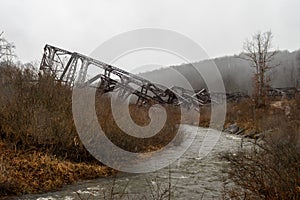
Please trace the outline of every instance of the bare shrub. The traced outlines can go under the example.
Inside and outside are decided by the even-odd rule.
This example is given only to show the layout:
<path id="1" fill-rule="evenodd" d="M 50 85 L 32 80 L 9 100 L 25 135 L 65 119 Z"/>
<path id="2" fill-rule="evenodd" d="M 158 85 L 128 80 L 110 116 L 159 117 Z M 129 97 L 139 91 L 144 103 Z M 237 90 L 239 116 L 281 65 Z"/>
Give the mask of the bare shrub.
<path id="1" fill-rule="evenodd" d="M 233 184 L 225 186 L 224 199 L 300 199 L 300 140 L 299 127 L 291 127 L 288 129 L 280 129 L 266 136 L 263 142 L 255 142 L 252 148 L 247 150 L 242 150 L 235 154 L 229 153 L 222 157 L 229 162 L 229 166 L 226 170 L 228 173 L 228 182 Z"/>
<path id="2" fill-rule="evenodd" d="M 1 72 L 1 77 L 0 102 L 1 106 L 0 111 L 0 121 L 1 139 L 5 142 L 7 146 L 16 150 L 27 150 L 31 148 L 37 148 L 43 151 L 47 151 L 63 158 L 69 158 L 73 160 L 80 160 L 88 155 L 86 151 L 82 148 L 81 149 L 75 144 L 74 139 L 77 135 L 72 117 L 71 103 L 71 90 L 57 82 L 55 82 L 53 77 L 45 75 L 39 76 L 33 71 L 29 69 L 21 69 L 9 66 L 0 68 Z"/>

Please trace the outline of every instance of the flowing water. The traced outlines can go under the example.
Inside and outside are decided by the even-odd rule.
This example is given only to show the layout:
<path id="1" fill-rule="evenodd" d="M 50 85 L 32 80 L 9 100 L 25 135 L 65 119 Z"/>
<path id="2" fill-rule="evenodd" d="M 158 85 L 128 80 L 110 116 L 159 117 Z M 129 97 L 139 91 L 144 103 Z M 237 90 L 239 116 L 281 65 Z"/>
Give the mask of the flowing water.
<path id="1" fill-rule="evenodd" d="M 59 191 L 44 194 L 34 195 L 27 195 L 18 198 L 21 199 L 27 199 L 50 200 L 63 199 L 67 200 L 76 199 L 157 199 L 165 193 L 165 196 L 168 196 L 168 191 L 171 191 L 171 199 L 220 199 L 222 194 L 224 173 L 222 169 L 226 168 L 226 163 L 219 159 L 219 153 L 229 151 L 233 152 L 241 148 L 241 138 L 224 133 L 221 134 L 217 143 L 211 152 L 205 158 L 199 158 L 199 151 L 201 144 L 207 133 L 207 129 L 200 129 L 197 134 L 195 140 L 182 157 L 168 167 L 151 173 L 135 174 L 120 173 L 115 177 L 105 178 L 101 178 L 93 180 L 79 182 L 73 185 L 66 186 Z M 197 131 L 197 127 L 186 126 L 189 131 Z"/>

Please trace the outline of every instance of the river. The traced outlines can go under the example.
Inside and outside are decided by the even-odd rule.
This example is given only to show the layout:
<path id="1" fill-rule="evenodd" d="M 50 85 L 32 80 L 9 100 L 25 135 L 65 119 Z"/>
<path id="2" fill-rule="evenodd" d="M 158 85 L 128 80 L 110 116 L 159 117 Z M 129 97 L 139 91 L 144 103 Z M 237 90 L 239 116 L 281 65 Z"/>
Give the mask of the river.
<path id="1" fill-rule="evenodd" d="M 224 173 L 222 169 L 226 167 L 227 163 L 219 159 L 219 153 L 229 151 L 233 152 L 241 148 L 241 138 L 230 134 L 222 133 L 217 143 L 211 152 L 203 158 L 199 158 L 199 150 L 201 143 L 205 137 L 208 129 L 201 128 L 192 144 L 182 157 L 168 167 L 155 172 L 140 174 L 135 174 L 119 173 L 116 177 L 102 178 L 86 181 L 80 181 L 75 184 L 65 186 L 59 191 L 35 195 L 27 195 L 17 198 L 19 199 L 56 200 L 99 199 L 119 199 L 159 199 L 159 196 L 168 196 L 168 191 L 171 191 L 171 199 L 220 199 L 222 195 Z M 197 131 L 197 127 L 187 126 L 188 129 Z M 166 191 L 165 195 L 162 194 Z"/>

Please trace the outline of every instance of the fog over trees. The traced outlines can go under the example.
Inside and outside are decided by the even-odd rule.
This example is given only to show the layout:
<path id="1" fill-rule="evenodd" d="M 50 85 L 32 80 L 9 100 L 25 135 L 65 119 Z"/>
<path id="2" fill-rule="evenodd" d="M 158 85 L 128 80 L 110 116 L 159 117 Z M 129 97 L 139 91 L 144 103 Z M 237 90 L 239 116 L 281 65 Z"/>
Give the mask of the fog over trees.
<path id="1" fill-rule="evenodd" d="M 253 88 L 253 77 L 255 68 L 251 67 L 253 64 L 249 61 L 239 58 L 243 55 L 241 55 L 228 56 L 211 59 L 189 64 L 183 64 L 176 66 L 172 66 L 152 71 L 138 74 L 141 76 L 154 82 L 163 84 L 168 87 L 175 85 L 185 87 L 187 87 L 184 80 L 184 76 L 186 78 L 194 89 L 201 89 L 206 87 L 204 80 L 199 78 L 199 74 L 195 68 L 199 70 L 209 70 L 215 63 L 218 68 L 222 76 L 224 83 L 227 92 L 243 92 L 248 94 L 252 94 Z M 297 80 L 300 80 L 300 50 L 291 52 L 287 51 L 278 51 L 274 58 L 270 64 L 277 67 L 272 68 L 267 75 L 271 78 L 270 86 L 275 88 L 290 87 L 297 87 Z"/>

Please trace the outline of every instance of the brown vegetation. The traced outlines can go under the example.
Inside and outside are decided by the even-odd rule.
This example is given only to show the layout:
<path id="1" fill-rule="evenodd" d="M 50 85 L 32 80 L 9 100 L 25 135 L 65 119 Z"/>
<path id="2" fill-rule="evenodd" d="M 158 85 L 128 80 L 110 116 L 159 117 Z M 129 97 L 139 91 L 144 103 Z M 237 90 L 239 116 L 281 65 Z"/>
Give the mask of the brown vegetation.
<path id="1" fill-rule="evenodd" d="M 0 80 L 1 87 L 0 88 L 0 138 L 10 149 L 19 150 L 27 150 L 35 147 L 41 151 L 47 152 L 65 159 L 76 161 L 87 161 L 92 159 L 82 146 L 77 145 L 73 140 L 77 135 L 72 117 L 71 98 L 71 90 L 68 88 L 54 81 L 53 77 L 47 76 L 43 76 L 37 77 L 37 75 L 33 70 L 27 69 L 22 70 L 16 67 L 1 67 Z"/>
<path id="2" fill-rule="evenodd" d="M 70 89 L 54 81 L 53 77 L 45 76 L 38 76 L 32 69 L 22 69 L 12 66 L 2 66 L 0 69 L 0 149 L 1 154 L 0 181 L 1 195 L 13 195 L 51 190 L 60 187 L 64 184 L 71 183 L 79 179 L 99 177 L 111 173 L 111 169 L 101 166 L 89 154 L 82 145 L 77 143 L 74 139 L 77 135 L 73 122 L 71 110 L 71 93 Z"/>
<path id="3" fill-rule="evenodd" d="M 0 147 L 1 154 L 0 181 L 1 195 L 10 194 L 19 194 L 46 191 L 59 187 L 64 184 L 71 183 L 79 179 L 93 178 L 110 174 L 112 169 L 105 167 L 90 155 L 81 142 L 77 134 L 72 115 L 72 92 L 70 88 L 54 80 L 52 76 L 38 74 L 32 69 L 23 69 L 16 67 L 2 65 L 0 69 Z M 129 136 L 120 130 L 114 121 L 110 108 L 110 97 L 96 97 L 96 107 L 99 122 L 108 137 L 117 145 L 124 149 L 134 152 L 144 152 L 154 150 L 163 146 L 170 142 L 173 138 L 177 130 L 175 125 L 178 121 L 178 110 L 171 107 L 165 107 L 169 117 L 164 127 L 156 136 L 151 138 L 141 139 Z M 148 113 L 149 107 L 142 107 L 135 105 L 130 105 L 130 112 L 133 119 L 137 124 L 143 125 L 147 125 L 149 121 Z"/>
<path id="4" fill-rule="evenodd" d="M 263 142 L 254 144 L 251 150 L 242 150 L 235 154 L 228 154 L 224 156 L 225 160 L 229 161 L 229 165 L 227 169 L 229 182 L 233 182 L 235 186 L 225 186 L 224 199 L 300 199 L 300 141 L 299 128 L 293 130 L 290 126 L 288 129 L 284 128 L 266 136 Z"/>
<path id="5" fill-rule="evenodd" d="M 109 140 L 121 148 L 128 151 L 133 152 L 146 152 L 164 147 L 175 137 L 179 127 L 175 126 L 180 123 L 180 111 L 178 107 L 167 105 L 163 105 L 166 111 L 167 117 L 166 122 L 161 130 L 156 134 L 152 137 L 148 138 L 140 138 L 134 137 L 129 135 L 119 128 L 114 119 L 111 108 L 110 103 L 111 99 L 107 96 L 103 96 L 96 99 L 96 109 L 99 123 Z M 149 106 L 145 106 L 129 105 L 129 111 L 132 119 L 137 125 L 141 126 L 145 126 L 149 125 L 150 121 L 149 114 Z M 120 106 L 120 109 L 126 109 L 127 105 L 123 105 L 125 106 Z M 126 119 L 122 119 L 125 124 L 128 120 Z M 120 110 L 118 111 L 121 113 L 124 111 Z M 120 101 L 119 104 L 123 104 Z"/>
<path id="6" fill-rule="evenodd" d="M 38 151 L 27 151 L 4 149 L 6 150 L 0 150 L 1 157 L 0 158 L 0 196 L 13 195 L 19 195 L 24 194 L 50 191 L 59 188 L 65 184 L 69 184 L 79 180 L 88 179 L 107 176 L 112 174 L 113 170 L 95 163 L 94 164 L 84 163 L 76 163 L 59 159 L 52 155 Z"/>
<path id="7" fill-rule="evenodd" d="M 240 127 L 246 129 L 246 134 L 253 133 L 260 133 L 277 129 L 283 125 L 296 126 L 300 127 L 300 118 L 299 120 L 300 112 L 300 101 L 299 97 L 289 100 L 287 99 L 280 101 L 276 100 L 278 99 L 271 98 L 267 100 L 268 104 L 262 108 L 256 108 L 252 100 L 247 98 L 239 103 L 229 103 L 228 108 L 225 126 L 228 126 L 229 124 L 236 123 Z M 279 104 L 281 106 L 275 106 Z"/>
<path id="8" fill-rule="evenodd" d="M 269 106 L 264 108 L 256 109 L 247 101 L 242 104 L 235 105 L 229 112 L 233 112 L 240 111 L 234 120 L 236 120 L 239 126 L 247 128 L 249 130 L 259 132 L 262 140 L 254 140 L 253 145 L 251 149 L 243 149 L 236 153 L 229 153 L 222 157 L 229 162 L 229 166 L 227 166 L 228 178 L 226 182 L 233 183 L 226 186 L 224 192 L 224 199 L 300 199 L 300 106 L 300 99 L 296 95 L 295 99 L 290 100 L 276 101 L 270 102 Z M 228 113 L 229 117 L 232 114 Z"/>

